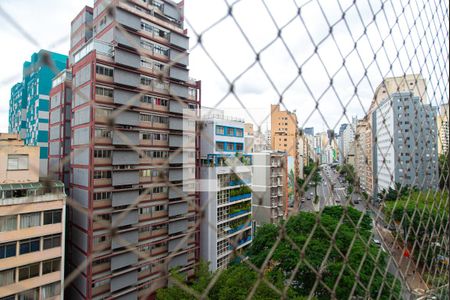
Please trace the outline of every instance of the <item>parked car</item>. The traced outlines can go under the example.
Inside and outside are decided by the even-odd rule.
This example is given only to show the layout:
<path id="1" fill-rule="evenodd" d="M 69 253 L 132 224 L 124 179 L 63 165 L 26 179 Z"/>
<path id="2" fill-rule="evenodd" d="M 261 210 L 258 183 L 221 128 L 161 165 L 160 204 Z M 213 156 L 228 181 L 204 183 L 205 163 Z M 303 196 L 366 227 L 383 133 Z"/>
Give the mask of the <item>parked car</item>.
<path id="1" fill-rule="evenodd" d="M 307 195 L 306 198 L 307 200 L 311 200 L 311 195 Z"/>
<path id="2" fill-rule="evenodd" d="M 380 240 L 376 239 L 373 239 L 373 241 L 376 245 L 380 246 L 381 244 Z"/>
<path id="3" fill-rule="evenodd" d="M 355 204 L 359 204 L 361 202 L 357 199 L 356 199 L 352 202 Z"/>

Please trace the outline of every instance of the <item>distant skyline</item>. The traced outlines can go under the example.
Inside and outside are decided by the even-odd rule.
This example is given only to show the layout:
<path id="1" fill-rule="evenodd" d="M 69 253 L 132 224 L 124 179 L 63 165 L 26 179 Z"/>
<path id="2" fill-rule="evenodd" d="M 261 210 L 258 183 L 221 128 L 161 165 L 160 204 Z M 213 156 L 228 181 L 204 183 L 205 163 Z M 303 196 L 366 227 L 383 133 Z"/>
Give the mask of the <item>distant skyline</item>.
<path id="1" fill-rule="evenodd" d="M 400 76 L 405 73 L 422 73 L 436 93 L 435 98 L 429 97 L 435 107 L 448 98 L 449 88 L 437 80 L 449 72 L 448 61 L 438 55 L 440 49 L 433 49 L 431 41 L 436 40 L 435 45 L 449 44 L 444 32 L 432 27 L 426 28 L 418 21 L 414 28 L 402 18 L 395 24 L 396 14 L 402 10 L 401 1 L 384 5 L 384 14 L 378 14 L 374 23 L 372 11 L 378 12 L 381 3 L 358 3 L 358 11 L 346 8 L 354 5 L 352 0 L 333 2 L 323 6 L 315 2 L 302 6 L 306 1 L 288 1 L 282 5 L 273 1 L 263 2 L 259 0 L 233 1 L 233 18 L 227 15 L 229 9 L 224 0 L 185 0 L 186 27 L 190 38 L 191 51 L 190 60 L 190 76 L 202 81 L 202 105 L 224 109 L 226 114 L 237 115 L 265 130 L 270 112 L 270 104 L 276 104 L 282 95 L 283 102 L 282 107 L 297 112 L 300 127 L 314 127 L 316 132 L 325 131 L 329 128 L 338 131 L 341 123 L 350 123 L 352 116 L 363 117 L 371 102 L 375 89 L 384 77 Z M 7 132 L 7 117 L 11 86 L 21 80 L 22 63 L 41 48 L 67 55 L 69 47 L 70 22 L 85 5 L 93 5 L 93 0 L 70 1 L 66 0 L 49 0 L 34 2 L 17 0 L 0 3 L 0 18 L 4 25 L 0 30 L 0 37 L 5 44 L 15 47 L 4 47 L 0 61 L 3 70 L 0 75 L 0 131 Z M 15 27 L 10 24 L 5 12 L 32 38 L 27 38 Z M 410 29 L 411 33 L 403 45 L 403 33 Z M 196 33 L 202 34 L 202 46 L 198 45 Z M 411 5 L 408 9 L 417 14 L 418 7 Z M 338 22 L 342 16 L 342 10 L 346 10 L 345 21 Z M 296 4 L 302 7 L 300 18 Z M 416 49 L 419 39 L 425 41 Z M 331 37 L 329 24 L 334 24 Z M 280 40 L 277 27 L 282 28 Z M 229 81 L 234 85 L 231 94 Z M 256 56 L 259 52 L 259 62 L 255 62 Z M 344 69 L 342 56 L 346 57 Z M 210 28 L 214 24 L 223 17 L 222 21 Z M 315 99 L 319 99 L 317 111 Z M 374 50 L 377 55 L 374 63 Z"/>

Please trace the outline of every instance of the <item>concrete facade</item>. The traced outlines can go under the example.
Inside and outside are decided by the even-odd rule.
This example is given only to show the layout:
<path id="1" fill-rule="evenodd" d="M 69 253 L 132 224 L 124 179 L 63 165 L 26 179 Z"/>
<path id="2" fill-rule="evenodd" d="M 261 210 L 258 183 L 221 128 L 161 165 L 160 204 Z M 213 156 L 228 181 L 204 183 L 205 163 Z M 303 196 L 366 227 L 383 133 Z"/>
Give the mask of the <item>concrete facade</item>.
<path id="1" fill-rule="evenodd" d="M 253 209 L 253 217 L 256 223 L 256 227 L 265 224 L 278 224 L 287 216 L 288 204 L 287 189 L 288 191 L 287 180 L 287 156 L 285 152 L 265 151 L 260 153 L 254 153 L 252 157 L 253 159 L 253 174 L 259 174 L 253 177 L 253 199 L 252 203 Z"/>
<path id="2" fill-rule="evenodd" d="M 382 102 L 374 112 L 372 118 L 373 137 L 374 143 L 373 152 L 375 187 L 375 192 L 379 192 L 390 187 L 394 188 L 395 183 L 421 189 L 436 189 L 439 181 L 438 168 L 436 109 L 421 102 L 419 98 L 410 93 L 393 93 L 389 98 Z"/>
<path id="3" fill-rule="evenodd" d="M 32 299 L 64 299 L 64 271 L 65 211 L 65 200 L 64 185 L 60 182 L 39 182 L 39 147 L 24 146 L 18 135 L 0 134 L 0 279 L 0 298 L 9 300 Z"/>
<path id="4" fill-rule="evenodd" d="M 202 120 L 201 159 L 202 163 L 201 172 L 201 206 L 204 211 L 204 217 L 201 222 L 201 252 L 201 257 L 210 263 L 210 270 L 214 271 L 217 269 L 226 268 L 233 255 L 233 251 L 242 252 L 251 242 L 253 237 L 252 228 L 252 170 L 252 157 L 242 153 L 245 141 L 244 134 L 244 122 L 217 115 L 211 118 Z"/>
<path id="5" fill-rule="evenodd" d="M 399 92 L 412 92 L 414 95 L 419 97 L 424 104 L 427 100 L 426 87 L 426 80 L 419 74 L 408 74 L 404 76 L 385 78 L 377 87 L 371 104 L 364 119 L 367 121 L 366 134 L 365 132 L 366 142 L 366 147 L 367 151 L 366 156 L 367 157 L 365 182 L 366 192 L 374 198 L 378 197 L 374 191 L 373 165 L 374 163 L 372 150 L 374 146 L 372 138 L 373 134 L 372 129 L 373 123 L 372 119 L 373 113 L 377 108 L 380 103 L 386 99 L 392 94 Z"/>
<path id="6" fill-rule="evenodd" d="M 438 154 L 441 155 L 446 155 L 448 154 L 449 140 L 449 104 L 446 104 L 441 106 L 437 117 L 438 139 Z"/>
<path id="7" fill-rule="evenodd" d="M 72 74 L 70 70 L 64 70 L 54 78 L 52 85 L 52 89 L 50 93 L 49 126 L 48 163 L 48 173 L 49 177 L 62 181 L 65 185 L 68 192 L 70 185 L 70 156 L 71 134 L 70 126 L 72 115 Z"/>
<path id="8" fill-rule="evenodd" d="M 292 112 L 288 111 L 283 111 L 280 109 L 280 105 L 271 105 L 271 150 L 278 151 L 286 152 L 290 156 L 295 158 L 296 162 L 297 174 L 298 172 L 298 163 L 297 159 L 298 155 L 298 147 L 297 143 L 298 129 L 298 123 L 296 114 Z"/>
<path id="9" fill-rule="evenodd" d="M 69 273 L 79 267 L 81 263 L 89 261 L 69 288 L 71 299 L 147 299 L 155 296 L 155 290 L 167 286 L 167 272 L 176 267 L 187 276 L 192 276 L 199 257 L 199 231 L 196 225 L 199 196 L 195 188 L 195 180 L 199 178 L 199 139 L 197 135 L 195 120 L 200 104 L 200 83 L 189 77 L 189 41 L 183 22 L 183 5 L 168 1 L 95 1 L 93 8 L 85 7 L 72 22 L 70 59 L 73 81 L 71 136 L 71 196 L 82 207 L 92 214 L 88 215 L 72 210 L 69 222 Z"/>

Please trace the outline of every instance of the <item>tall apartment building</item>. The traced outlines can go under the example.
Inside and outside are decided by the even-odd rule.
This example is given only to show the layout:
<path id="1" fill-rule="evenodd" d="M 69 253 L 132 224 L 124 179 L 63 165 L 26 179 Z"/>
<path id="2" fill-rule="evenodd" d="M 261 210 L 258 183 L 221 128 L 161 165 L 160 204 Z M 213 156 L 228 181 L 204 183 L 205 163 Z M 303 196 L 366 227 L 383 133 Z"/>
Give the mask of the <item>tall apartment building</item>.
<path id="1" fill-rule="evenodd" d="M 357 121 L 354 148 L 355 146 L 355 169 L 356 179 L 358 182 L 358 186 L 361 191 L 367 192 L 367 178 L 366 180 L 367 174 L 366 174 L 368 167 L 369 159 L 372 159 L 367 156 L 372 152 L 368 150 L 367 137 L 366 137 L 368 130 L 368 123 L 366 119 L 362 119 Z M 371 135 L 369 138 L 371 139 Z"/>
<path id="2" fill-rule="evenodd" d="M 82 265 L 81 273 L 72 283 L 69 290 L 71 299 L 146 299 L 153 296 L 156 290 L 167 285 L 167 272 L 176 266 L 188 276 L 192 275 L 199 256 L 197 217 L 198 195 L 195 188 L 195 180 L 198 176 L 199 140 L 196 135 L 195 116 L 200 104 L 199 84 L 188 77 L 188 57 L 189 39 L 183 24 L 183 6 L 170 1 L 113 0 L 109 1 L 96 0 L 93 8 L 85 7 L 72 22 L 70 60 L 73 77 L 73 88 L 71 134 L 71 196 L 89 215 L 74 209 L 70 212 L 68 248 L 70 273 Z"/>
<path id="3" fill-rule="evenodd" d="M 278 224 L 288 215 L 288 209 L 287 156 L 285 152 L 266 151 L 252 154 L 253 172 L 254 176 L 252 181 L 253 197 L 252 205 L 253 207 L 253 218 L 256 222 L 256 226 L 260 226 L 264 224 Z"/>
<path id="4" fill-rule="evenodd" d="M 350 124 L 343 123 L 345 124 L 341 124 L 339 128 L 338 142 L 339 162 L 340 164 L 344 164 L 345 159 L 344 158 L 344 141 L 343 136 L 344 132 L 349 125 Z"/>
<path id="5" fill-rule="evenodd" d="M 254 152 L 255 137 L 253 124 L 251 123 L 245 123 L 244 126 L 245 147 L 244 152 L 246 153 L 250 153 Z"/>
<path id="6" fill-rule="evenodd" d="M 63 299 L 65 222 L 65 198 L 64 187 L 61 182 L 39 181 L 39 147 L 24 145 L 18 134 L 0 134 L 0 298 L 6 300 L 37 299 Z"/>
<path id="7" fill-rule="evenodd" d="M 449 104 L 445 104 L 440 107 L 439 113 L 437 117 L 438 139 L 438 154 L 441 155 L 448 155 L 449 143 Z"/>
<path id="8" fill-rule="evenodd" d="M 233 251 L 240 252 L 252 242 L 252 192 L 251 188 L 252 180 L 252 157 L 242 153 L 245 148 L 244 129 L 244 122 L 224 116 L 215 115 L 210 118 L 206 115 L 202 121 L 201 158 L 202 162 L 201 175 L 201 206 L 204 216 L 201 222 L 201 257 L 210 263 L 210 270 L 225 268 L 229 263 L 233 255 Z"/>
<path id="9" fill-rule="evenodd" d="M 357 118 L 353 116 L 351 124 L 346 124 L 345 128 L 344 129 L 340 135 L 340 143 L 339 147 L 340 153 L 340 157 L 342 157 L 342 163 L 347 163 L 349 160 L 349 156 L 355 155 L 354 154 L 354 150 L 351 148 L 353 144 L 355 137 Z"/>
<path id="10" fill-rule="evenodd" d="M 280 109 L 280 105 L 271 105 L 271 150 L 285 152 L 293 159 L 294 163 L 294 167 L 295 177 L 299 176 L 298 148 L 298 144 L 297 140 L 298 136 L 298 123 L 296 113 L 288 111 L 283 111 Z"/>
<path id="11" fill-rule="evenodd" d="M 307 127 L 309 128 L 304 128 L 304 131 L 305 135 L 315 136 L 314 135 L 314 127 Z"/>
<path id="12" fill-rule="evenodd" d="M 422 189 L 433 189 L 437 187 L 439 181 L 437 147 L 436 109 L 421 102 L 420 98 L 409 92 L 391 94 L 389 98 L 382 102 L 374 112 L 372 118 L 373 122 L 372 127 L 374 144 L 373 149 L 375 193 L 391 187 L 396 183 Z"/>
<path id="13" fill-rule="evenodd" d="M 412 94 L 419 97 L 423 103 L 427 103 L 426 84 L 425 79 L 419 74 L 409 74 L 404 76 L 385 78 L 376 89 L 373 99 L 365 118 L 369 124 L 366 128 L 366 134 L 367 158 L 368 160 L 366 166 L 366 181 L 365 185 L 367 193 L 375 198 L 378 196 L 374 192 L 373 164 L 374 164 L 372 151 L 373 147 L 372 135 L 373 137 L 372 127 L 373 123 L 372 118 L 373 112 L 377 109 L 378 105 L 392 94 L 399 92 L 412 92 Z"/>
<path id="14" fill-rule="evenodd" d="M 71 122 L 72 96 L 72 74 L 70 70 L 63 70 L 53 79 L 52 88 L 50 92 L 49 122 L 48 167 L 48 176 L 61 181 L 63 181 L 67 189 L 70 187 L 70 160 L 71 130 L 70 126 Z"/>
<path id="15" fill-rule="evenodd" d="M 52 85 L 52 78 L 67 66 L 67 56 L 60 54 L 51 52 L 44 50 L 40 50 L 39 52 L 32 55 L 30 61 L 25 62 L 23 66 L 23 77 L 22 82 L 18 83 L 12 87 L 9 105 L 9 133 L 18 133 L 27 145 L 40 147 L 40 176 L 47 176 L 48 154 L 48 141 L 49 101 L 49 96 Z"/>

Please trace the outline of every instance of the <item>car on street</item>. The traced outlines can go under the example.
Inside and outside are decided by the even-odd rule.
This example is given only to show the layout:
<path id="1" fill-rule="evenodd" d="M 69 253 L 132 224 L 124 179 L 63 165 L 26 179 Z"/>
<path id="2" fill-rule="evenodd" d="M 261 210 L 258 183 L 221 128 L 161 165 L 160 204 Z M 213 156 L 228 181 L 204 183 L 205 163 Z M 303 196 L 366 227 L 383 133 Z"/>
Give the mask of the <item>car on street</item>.
<path id="1" fill-rule="evenodd" d="M 355 204 L 359 204 L 361 202 L 357 199 L 356 199 L 352 202 Z"/>
<path id="2" fill-rule="evenodd" d="M 373 243 L 379 246 L 381 245 L 381 244 L 380 240 L 376 239 L 371 240 L 373 241 Z"/>
<path id="3" fill-rule="evenodd" d="M 311 195 L 307 195 L 306 198 L 306 200 L 311 200 Z"/>

